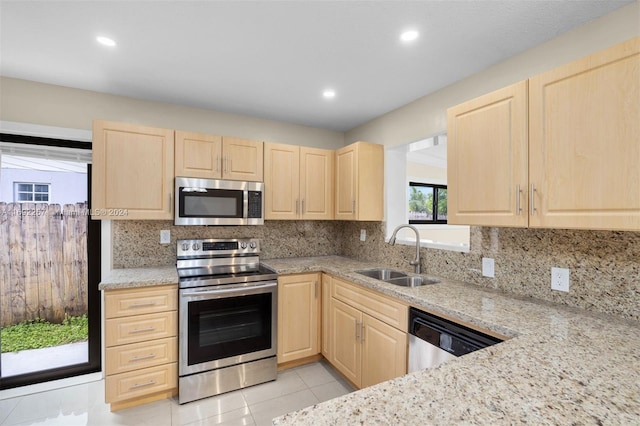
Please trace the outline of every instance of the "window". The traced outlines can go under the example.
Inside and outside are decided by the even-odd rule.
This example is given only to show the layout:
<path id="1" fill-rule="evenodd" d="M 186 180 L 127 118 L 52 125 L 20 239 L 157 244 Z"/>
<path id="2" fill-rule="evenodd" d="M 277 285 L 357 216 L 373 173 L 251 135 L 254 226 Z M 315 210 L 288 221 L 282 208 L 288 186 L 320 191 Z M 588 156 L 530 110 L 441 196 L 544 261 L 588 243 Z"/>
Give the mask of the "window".
<path id="1" fill-rule="evenodd" d="M 48 203 L 50 196 L 50 184 L 46 183 L 20 183 L 16 182 L 14 185 L 14 202 L 25 202 Z"/>
<path id="2" fill-rule="evenodd" d="M 411 182 L 409 184 L 408 206 L 409 214 L 409 224 L 447 224 L 447 187 L 444 185 L 440 185 Z"/>

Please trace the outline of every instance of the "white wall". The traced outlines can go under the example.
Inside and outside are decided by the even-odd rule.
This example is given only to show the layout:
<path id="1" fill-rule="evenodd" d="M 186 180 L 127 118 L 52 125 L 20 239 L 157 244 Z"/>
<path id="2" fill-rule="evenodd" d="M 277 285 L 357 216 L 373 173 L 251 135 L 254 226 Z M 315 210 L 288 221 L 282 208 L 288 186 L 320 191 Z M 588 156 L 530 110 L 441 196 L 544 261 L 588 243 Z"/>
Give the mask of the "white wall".
<path id="1" fill-rule="evenodd" d="M 446 184 L 447 176 L 447 169 L 445 168 L 436 167 L 414 162 L 411 161 L 407 161 L 407 175 L 409 180 L 417 180 L 421 182 L 436 184 Z"/>
<path id="2" fill-rule="evenodd" d="M 344 136 L 342 132 L 297 125 L 216 111 L 193 108 L 177 105 L 143 100 L 5 77 L 0 77 L 0 120 L 12 122 L 27 123 L 73 129 L 91 130 L 93 119 L 103 119 L 152 126 L 282 143 L 331 149 L 335 149 L 344 146 Z"/>

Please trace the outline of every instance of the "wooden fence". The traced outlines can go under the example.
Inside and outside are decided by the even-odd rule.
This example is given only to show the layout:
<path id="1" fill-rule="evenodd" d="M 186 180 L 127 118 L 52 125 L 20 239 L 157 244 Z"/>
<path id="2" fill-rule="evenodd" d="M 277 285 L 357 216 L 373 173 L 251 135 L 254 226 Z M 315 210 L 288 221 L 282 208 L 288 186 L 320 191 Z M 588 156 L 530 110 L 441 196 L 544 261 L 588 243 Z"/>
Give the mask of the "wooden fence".
<path id="1" fill-rule="evenodd" d="M 88 211 L 86 203 L 67 204 L 62 207 L 58 204 L 24 203 L 8 203 L 0 202 L 0 323 L 2 327 L 13 325 L 25 320 L 40 318 L 59 324 L 66 316 L 77 316 L 87 313 L 87 219 Z"/>

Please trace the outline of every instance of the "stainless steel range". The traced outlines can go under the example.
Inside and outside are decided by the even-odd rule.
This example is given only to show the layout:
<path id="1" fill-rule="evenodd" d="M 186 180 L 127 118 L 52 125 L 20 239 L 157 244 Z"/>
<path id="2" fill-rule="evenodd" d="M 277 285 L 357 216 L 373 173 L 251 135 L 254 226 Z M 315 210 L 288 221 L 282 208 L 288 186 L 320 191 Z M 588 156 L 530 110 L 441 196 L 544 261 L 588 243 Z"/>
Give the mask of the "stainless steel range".
<path id="1" fill-rule="evenodd" d="M 179 278 L 179 404 L 276 379 L 277 365 L 276 357 L 277 303 L 277 276 L 275 272 L 261 265 L 259 261 L 260 243 L 258 239 L 208 239 L 204 240 L 177 240 L 177 270 Z"/>

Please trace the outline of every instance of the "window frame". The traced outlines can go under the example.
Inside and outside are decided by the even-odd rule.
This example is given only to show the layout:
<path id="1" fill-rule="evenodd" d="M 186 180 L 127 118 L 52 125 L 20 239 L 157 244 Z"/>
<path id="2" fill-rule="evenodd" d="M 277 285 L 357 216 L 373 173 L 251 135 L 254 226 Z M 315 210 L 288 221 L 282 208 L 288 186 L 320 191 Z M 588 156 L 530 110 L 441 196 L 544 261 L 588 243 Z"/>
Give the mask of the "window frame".
<path id="1" fill-rule="evenodd" d="M 14 186 L 14 203 L 40 203 L 42 204 L 51 202 L 51 184 L 42 182 L 13 182 Z M 47 201 L 39 201 L 35 200 L 35 194 L 47 194 Z M 20 200 L 19 194 L 31 194 L 31 200 Z M 19 189 L 20 185 L 31 185 L 31 191 L 22 191 Z M 37 185 L 43 186 L 47 186 L 47 192 L 35 191 Z"/>
<path id="2" fill-rule="evenodd" d="M 437 225 L 448 224 L 447 219 L 436 219 L 438 216 L 438 192 L 443 189 L 447 191 L 447 185 L 425 183 L 421 182 L 417 182 L 409 181 L 409 184 L 408 188 L 414 187 L 418 187 L 429 188 L 433 189 L 433 206 L 432 204 L 433 217 L 434 219 L 428 220 L 421 220 L 409 219 L 408 222 L 410 224 L 433 224 L 431 225 L 439 224 Z M 409 205 L 409 196 L 407 199 L 407 209 Z"/>

